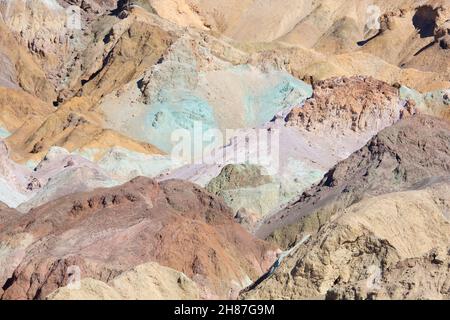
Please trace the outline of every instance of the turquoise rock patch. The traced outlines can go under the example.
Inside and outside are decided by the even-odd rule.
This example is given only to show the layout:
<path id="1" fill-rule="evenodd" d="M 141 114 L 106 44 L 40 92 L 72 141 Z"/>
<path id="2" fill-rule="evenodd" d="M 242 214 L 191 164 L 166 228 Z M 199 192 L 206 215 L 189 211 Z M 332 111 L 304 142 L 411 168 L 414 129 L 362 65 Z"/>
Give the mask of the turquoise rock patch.
<path id="1" fill-rule="evenodd" d="M 201 124 L 202 130 L 205 131 L 218 126 L 215 120 L 213 111 L 207 101 L 197 96 L 191 91 L 187 90 L 171 91 L 166 90 L 160 94 L 160 98 L 158 102 L 152 105 L 151 110 L 146 116 L 145 125 L 149 142 L 164 151 L 169 152 L 172 150 L 173 144 L 171 137 L 174 130 L 183 129 L 190 131 L 193 137 L 193 132 L 196 122 Z"/>
<path id="2" fill-rule="evenodd" d="M 399 91 L 400 97 L 400 98 L 405 100 L 408 99 L 415 101 L 416 105 L 417 106 L 421 106 L 425 104 L 425 101 L 423 95 L 419 92 L 413 89 L 409 88 L 405 86 L 401 86 Z"/>
<path id="3" fill-rule="evenodd" d="M 308 98 L 312 96 L 313 91 L 311 86 L 295 78 L 288 74 L 279 72 L 280 80 L 274 85 L 269 86 L 261 93 L 251 94 L 247 96 L 244 103 L 246 113 L 245 117 L 247 125 L 251 127 L 261 125 L 269 121 L 280 111 L 286 108 L 302 103 Z"/>
<path id="4" fill-rule="evenodd" d="M 10 136 L 12 134 L 9 131 L 2 127 L 0 127 L 0 139 L 4 139 Z"/>

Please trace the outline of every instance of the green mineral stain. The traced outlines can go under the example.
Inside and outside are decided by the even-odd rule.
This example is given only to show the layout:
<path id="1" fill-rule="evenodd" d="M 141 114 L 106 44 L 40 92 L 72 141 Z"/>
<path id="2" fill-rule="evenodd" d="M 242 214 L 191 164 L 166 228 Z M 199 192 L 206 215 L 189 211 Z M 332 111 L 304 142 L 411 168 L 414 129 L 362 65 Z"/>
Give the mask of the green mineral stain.
<path id="1" fill-rule="evenodd" d="M 0 139 L 4 139 L 10 136 L 11 134 L 8 130 L 2 127 L 0 127 Z"/>

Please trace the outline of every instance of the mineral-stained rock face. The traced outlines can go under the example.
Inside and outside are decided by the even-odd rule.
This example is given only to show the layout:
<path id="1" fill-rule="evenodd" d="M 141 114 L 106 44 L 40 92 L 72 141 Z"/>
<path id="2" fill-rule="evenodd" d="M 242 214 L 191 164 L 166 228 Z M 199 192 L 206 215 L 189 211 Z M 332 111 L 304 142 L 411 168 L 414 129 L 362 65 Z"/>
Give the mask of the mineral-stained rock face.
<path id="1" fill-rule="evenodd" d="M 279 196 L 279 186 L 273 182 L 272 177 L 266 173 L 264 168 L 256 165 L 247 165 L 228 165 L 224 167 L 220 174 L 209 182 L 207 186 L 207 190 L 222 197 L 225 201 L 234 211 L 239 216 L 238 219 L 243 219 L 250 228 L 252 227 L 251 219 L 255 223 L 260 218 L 260 214 L 265 214 L 273 207 L 273 203 L 277 203 Z M 251 217 L 251 212 L 254 212 L 254 217 Z"/>
<path id="2" fill-rule="evenodd" d="M 288 125 L 297 126 L 304 128 L 309 131 L 321 130 L 328 129 L 341 135 L 350 130 L 357 132 L 362 131 L 376 131 L 399 117 L 410 115 L 415 112 L 411 106 L 405 105 L 405 109 L 399 108 L 394 104 L 399 104 L 398 90 L 395 88 L 383 82 L 371 78 L 357 77 L 351 77 L 349 78 L 337 78 L 316 82 L 314 88 L 314 96 L 306 102 L 304 106 L 299 107 L 295 107 L 287 117 Z"/>
<path id="3" fill-rule="evenodd" d="M 235 159 L 225 160 L 217 158 L 216 165 L 189 165 L 173 172 L 167 177 L 179 177 L 203 184 L 207 176 L 216 175 L 207 184 L 207 188 L 222 197 L 236 212 L 240 209 L 256 221 L 267 215 L 277 211 L 314 183 L 318 183 L 327 170 L 363 146 L 379 131 L 395 123 L 400 119 L 415 114 L 414 102 L 401 99 L 397 88 L 381 81 L 368 77 L 355 76 L 335 78 L 315 83 L 313 96 L 302 103 L 277 114 L 274 120 L 261 127 L 269 132 L 279 132 L 278 144 L 279 151 L 271 156 L 280 163 L 275 173 L 270 169 L 270 165 L 265 166 L 260 164 L 244 165 L 237 163 Z M 245 140 L 241 139 L 224 148 L 235 149 L 243 155 L 247 152 Z"/>
<path id="4" fill-rule="evenodd" d="M 255 165 L 229 165 L 224 167 L 219 176 L 213 179 L 208 183 L 207 190 L 213 193 L 219 193 L 217 192 L 228 190 L 246 187 L 257 187 L 271 182 L 270 177 L 264 174 L 264 168 L 259 167 Z"/>
<path id="5" fill-rule="evenodd" d="M 421 94 L 415 90 L 402 86 L 399 91 L 401 98 L 412 101 L 419 113 L 426 114 L 442 118 L 450 122 L 450 89 L 440 90 L 424 93 L 426 94 Z"/>
<path id="6" fill-rule="evenodd" d="M 376 136 L 364 147 L 331 169 L 319 184 L 302 194 L 298 200 L 294 201 L 284 209 L 263 221 L 256 234 L 263 238 L 270 236 L 285 247 L 293 242 L 300 232 L 308 233 L 317 231 L 333 213 L 354 203 L 366 196 L 372 196 L 414 188 L 425 180 L 448 175 L 450 166 L 450 126 L 447 122 L 434 118 L 423 116 L 416 116 L 401 121 L 395 125 L 382 131 Z"/>
<path id="7" fill-rule="evenodd" d="M 93 192 L 65 197 L 48 203 L 13 221 L 9 220 L 2 224 L 0 237 L 5 256 L 15 257 L 6 261 L 5 271 L 2 275 L 3 299 L 43 299 L 59 287 L 65 286 L 72 266 L 79 268 L 82 278 L 92 278 L 104 282 L 140 264 L 153 261 L 186 274 L 201 288 L 201 297 L 206 298 L 235 296 L 238 291 L 264 272 L 273 260 L 272 246 L 254 238 L 234 221 L 229 208 L 218 198 L 189 183 L 178 181 L 169 181 L 159 184 L 147 178 L 138 178 L 122 186 L 110 189 L 99 189 Z"/>
<path id="8" fill-rule="evenodd" d="M 11 207 L 15 207 L 27 199 L 26 193 L 27 175 L 30 174 L 30 170 L 14 163 L 9 156 L 9 149 L 3 141 L 0 141 L 0 201 Z"/>

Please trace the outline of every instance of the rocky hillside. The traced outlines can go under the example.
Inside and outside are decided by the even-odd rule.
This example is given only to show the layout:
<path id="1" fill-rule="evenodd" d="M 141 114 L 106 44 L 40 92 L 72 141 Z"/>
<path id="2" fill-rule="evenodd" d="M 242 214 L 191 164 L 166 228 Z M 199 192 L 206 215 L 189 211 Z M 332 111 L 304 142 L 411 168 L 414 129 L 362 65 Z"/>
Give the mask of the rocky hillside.
<path id="1" fill-rule="evenodd" d="M 416 116 L 404 120 L 382 131 L 368 142 L 366 146 L 359 150 L 327 172 L 321 182 L 307 191 L 281 211 L 269 217 L 261 223 L 256 234 L 263 238 L 270 236 L 284 246 L 292 243 L 300 232 L 314 232 L 324 224 L 330 216 L 340 209 L 359 201 L 364 198 L 416 188 L 420 185 L 449 174 L 450 154 L 450 127 L 448 122 L 425 116 Z"/>
<path id="2" fill-rule="evenodd" d="M 254 238 L 233 221 L 231 213 L 220 199 L 189 183 L 178 181 L 171 181 L 160 184 L 145 178 L 138 178 L 122 186 L 110 189 L 98 189 L 94 192 L 82 193 L 52 201 L 14 219 L 9 219 L 1 224 L 0 237 L 2 245 L 2 271 L 0 280 L 3 284 L 2 299 L 44 299 L 58 288 L 66 285 L 73 265 L 79 268 L 82 277 L 105 282 L 149 261 L 154 261 L 185 274 L 198 284 L 202 298 L 227 298 L 235 296 L 239 290 L 263 273 L 273 260 L 273 247 Z"/>
<path id="3" fill-rule="evenodd" d="M 447 247 L 449 239 L 449 165 L 450 127 L 448 123 L 434 118 L 419 116 L 402 121 L 378 134 L 363 148 L 336 166 L 327 173 L 321 183 L 303 194 L 300 199 L 266 221 L 257 232 L 261 237 L 272 232 L 270 238 L 284 246 L 291 246 L 305 236 L 312 236 L 304 245 L 296 246 L 282 262 L 280 268 L 268 279 L 255 289 L 242 295 L 246 298 L 281 298 L 286 299 L 324 297 L 331 299 L 370 299 L 374 298 L 413 299 L 445 298 L 449 294 L 444 284 L 448 280 L 443 263 L 447 257 Z M 433 269 L 444 277 L 436 282 Z"/>
<path id="4" fill-rule="evenodd" d="M 450 109 L 450 4 L 448 0 L 403 0 L 392 2 L 370 0 L 0 0 L 0 298 L 5 299 L 192 299 L 236 298 L 245 287 L 240 297 L 359 299 L 372 298 L 447 298 L 445 271 L 447 240 Z M 379 291 L 368 290 L 361 283 L 374 267 L 381 269 Z M 443 282 L 429 278 L 432 270 Z M 411 282 L 427 286 L 422 291 Z"/>
<path id="5" fill-rule="evenodd" d="M 293 251 L 283 260 L 279 269 L 255 289 L 246 293 L 241 297 L 252 299 L 298 299 L 303 298 L 355 299 L 448 299 L 448 286 L 449 276 L 447 270 L 448 248 L 450 225 L 448 220 L 450 181 L 448 177 L 444 180 L 434 182 L 409 191 L 391 193 L 364 199 L 335 214 L 307 243 Z"/>

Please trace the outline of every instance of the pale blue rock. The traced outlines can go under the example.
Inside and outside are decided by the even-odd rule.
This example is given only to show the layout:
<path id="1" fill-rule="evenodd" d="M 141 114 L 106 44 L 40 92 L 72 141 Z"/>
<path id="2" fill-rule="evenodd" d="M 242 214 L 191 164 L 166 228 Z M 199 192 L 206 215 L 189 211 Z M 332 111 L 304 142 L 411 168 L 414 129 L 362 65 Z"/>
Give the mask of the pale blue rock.
<path id="1" fill-rule="evenodd" d="M 8 130 L 0 126 L 0 139 L 4 139 L 10 136 L 11 134 Z"/>
<path id="2" fill-rule="evenodd" d="M 414 101 L 419 112 L 430 115 L 448 117 L 449 113 L 450 103 L 450 89 L 438 90 L 422 94 L 416 90 L 403 86 L 400 89 L 400 99 L 409 99 Z"/>

